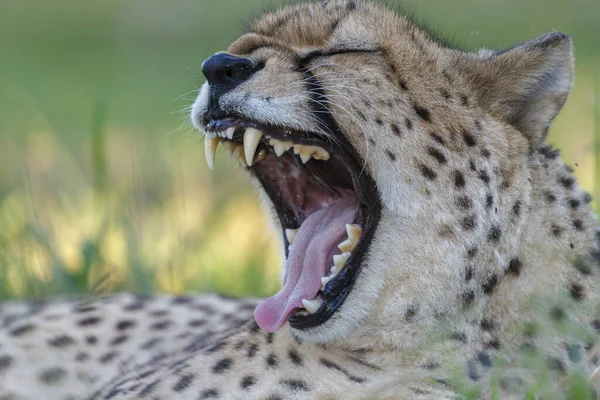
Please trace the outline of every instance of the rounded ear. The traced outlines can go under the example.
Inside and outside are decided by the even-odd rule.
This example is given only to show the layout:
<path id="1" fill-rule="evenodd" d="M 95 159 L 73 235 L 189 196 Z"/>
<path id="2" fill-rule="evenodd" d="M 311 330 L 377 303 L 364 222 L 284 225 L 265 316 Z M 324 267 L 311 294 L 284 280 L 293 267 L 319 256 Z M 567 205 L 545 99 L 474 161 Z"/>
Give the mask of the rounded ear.
<path id="1" fill-rule="evenodd" d="M 521 131 L 533 146 L 545 138 L 551 122 L 563 106 L 571 89 L 573 81 L 574 64 L 572 40 L 567 34 L 553 32 L 501 52 L 482 51 L 467 58 L 466 65 L 460 62 L 466 71 L 478 94 L 479 100 L 491 113 L 501 118 Z"/>

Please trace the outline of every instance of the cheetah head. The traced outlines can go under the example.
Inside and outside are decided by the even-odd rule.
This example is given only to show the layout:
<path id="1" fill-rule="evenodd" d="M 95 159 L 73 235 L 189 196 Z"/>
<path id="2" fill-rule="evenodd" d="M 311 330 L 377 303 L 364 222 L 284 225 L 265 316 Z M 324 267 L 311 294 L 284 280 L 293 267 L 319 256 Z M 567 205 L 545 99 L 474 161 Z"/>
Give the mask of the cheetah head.
<path id="1" fill-rule="evenodd" d="M 206 157 L 211 169 L 218 144 L 236 158 L 258 185 L 280 231 L 286 255 L 282 290 L 256 307 L 255 319 L 262 328 L 274 332 L 287 322 L 294 333 L 305 340 L 323 343 L 358 332 L 403 332 L 403 338 L 418 336 L 423 326 L 405 324 L 406 319 L 419 319 L 422 325 L 434 325 L 434 315 L 458 313 L 470 291 L 480 291 L 516 253 L 524 214 L 516 211 L 527 208 L 529 188 L 526 164 L 529 152 L 537 146 L 570 90 L 572 70 L 571 41 L 563 34 L 553 33 L 502 52 L 465 53 L 447 47 L 405 18 L 379 4 L 348 0 L 304 3 L 266 14 L 226 50 L 207 59 L 202 67 L 206 80 L 193 107 L 192 120 L 196 127 L 206 133 Z M 474 259 L 486 267 L 473 271 L 469 266 Z"/>

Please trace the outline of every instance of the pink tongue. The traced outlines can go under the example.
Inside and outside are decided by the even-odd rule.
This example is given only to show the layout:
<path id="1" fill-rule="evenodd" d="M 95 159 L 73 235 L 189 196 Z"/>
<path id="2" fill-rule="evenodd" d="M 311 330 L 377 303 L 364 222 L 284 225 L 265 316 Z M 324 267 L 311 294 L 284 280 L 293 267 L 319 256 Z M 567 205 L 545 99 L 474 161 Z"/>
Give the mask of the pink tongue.
<path id="1" fill-rule="evenodd" d="M 288 257 L 283 287 L 278 293 L 260 303 L 254 311 L 255 320 L 262 329 L 273 332 L 281 327 L 295 308 L 303 308 L 302 299 L 312 300 L 317 294 L 321 286 L 321 277 L 326 276 L 333 263 L 333 254 L 340 254 L 337 245 L 346 237 L 345 224 L 351 224 L 357 207 L 355 202 L 341 200 L 328 207 L 319 210 L 313 213 L 303 222 L 294 239 Z"/>

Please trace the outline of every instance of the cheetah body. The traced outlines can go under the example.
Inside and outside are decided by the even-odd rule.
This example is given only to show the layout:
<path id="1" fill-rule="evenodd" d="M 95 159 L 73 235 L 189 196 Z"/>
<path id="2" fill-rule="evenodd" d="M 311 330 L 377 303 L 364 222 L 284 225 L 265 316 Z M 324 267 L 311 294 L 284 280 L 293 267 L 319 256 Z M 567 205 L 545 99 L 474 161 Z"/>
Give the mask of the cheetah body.
<path id="1" fill-rule="evenodd" d="M 4 305 L 0 312 L 0 399 L 186 399 L 237 398 L 276 399 L 336 398 L 455 399 L 457 390 L 448 371 L 463 371 L 482 397 L 492 396 L 490 376 L 499 364 L 510 367 L 527 351 L 537 352 L 554 367 L 549 379 L 559 381 L 560 373 L 579 368 L 591 375 L 598 362 L 596 343 L 600 326 L 600 233 L 589 200 L 555 150 L 543 142 L 549 125 L 564 103 L 572 85 L 573 64 L 571 39 L 555 32 L 505 51 L 463 52 L 446 47 L 414 23 L 378 3 L 340 0 L 294 5 L 264 16 L 228 48 L 228 53 L 262 61 L 264 69 L 219 99 L 220 107 L 242 113 L 255 120 L 315 133 L 322 129 L 307 103 L 307 79 L 319 89 L 320 100 L 364 163 L 365 172 L 372 176 L 381 202 L 381 216 L 351 293 L 332 317 L 317 327 L 301 330 L 286 325 L 272 334 L 261 330 L 251 318 L 256 301 L 224 299 L 210 295 L 181 298 L 161 296 L 143 300 L 126 294 L 95 301 L 58 301 L 43 305 L 19 303 Z M 501 398 L 521 398 L 532 371 L 511 371 L 501 377 Z M 203 129 L 199 116 L 206 112 L 210 88 L 205 84 L 194 107 L 193 121 Z M 576 326 L 577 335 L 564 326 Z"/>

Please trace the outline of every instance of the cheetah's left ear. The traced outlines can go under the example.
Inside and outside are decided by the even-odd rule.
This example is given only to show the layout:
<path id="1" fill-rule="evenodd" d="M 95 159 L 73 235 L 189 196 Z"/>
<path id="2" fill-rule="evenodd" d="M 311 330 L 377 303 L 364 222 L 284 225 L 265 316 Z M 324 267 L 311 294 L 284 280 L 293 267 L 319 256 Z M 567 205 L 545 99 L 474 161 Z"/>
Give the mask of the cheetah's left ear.
<path id="1" fill-rule="evenodd" d="M 547 34 L 502 52 L 478 54 L 474 63 L 470 60 L 471 66 L 467 68 L 470 77 L 479 89 L 479 103 L 491 106 L 490 112 L 501 117 L 521 131 L 534 146 L 545 137 L 550 124 L 564 104 L 572 86 L 574 65 L 572 40 L 569 36 L 558 32 Z"/>

